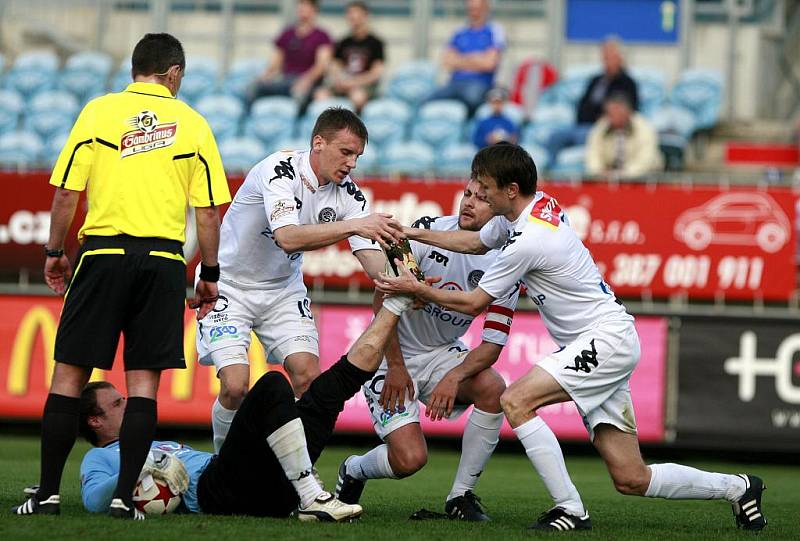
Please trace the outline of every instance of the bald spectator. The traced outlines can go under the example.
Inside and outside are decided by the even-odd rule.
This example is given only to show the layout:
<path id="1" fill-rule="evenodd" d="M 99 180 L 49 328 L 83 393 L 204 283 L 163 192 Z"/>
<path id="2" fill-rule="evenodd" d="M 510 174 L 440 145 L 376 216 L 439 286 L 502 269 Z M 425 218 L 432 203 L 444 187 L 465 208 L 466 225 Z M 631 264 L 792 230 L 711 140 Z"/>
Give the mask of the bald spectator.
<path id="1" fill-rule="evenodd" d="M 636 178 L 661 170 L 663 166 L 663 160 L 659 149 L 657 133 L 642 115 L 634 111 L 627 95 L 621 93 L 611 94 L 604 104 L 604 114 L 593 127 L 588 136 L 586 165 L 589 175 L 606 175 L 621 178 Z"/>
<path id="2" fill-rule="evenodd" d="M 554 161 L 559 151 L 565 147 L 584 144 L 589 132 L 593 126 L 603 114 L 605 100 L 613 94 L 620 94 L 626 96 L 634 111 L 638 109 L 638 95 L 635 81 L 626 73 L 621 46 L 621 42 L 615 38 L 608 38 L 603 43 L 601 51 L 604 69 L 602 73 L 591 79 L 583 95 L 578 104 L 576 115 L 576 125 L 556 131 L 551 135 L 547 147 Z"/>
<path id="3" fill-rule="evenodd" d="M 483 101 L 486 93 L 493 85 L 495 73 L 500 62 L 502 52 L 506 44 L 505 32 L 499 24 L 489 20 L 490 14 L 489 0 L 466 0 L 468 24 L 455 32 L 443 56 L 442 64 L 444 68 L 452 72 L 450 83 L 433 92 L 426 100 L 447 99 L 459 100 L 466 104 L 471 115 Z"/>

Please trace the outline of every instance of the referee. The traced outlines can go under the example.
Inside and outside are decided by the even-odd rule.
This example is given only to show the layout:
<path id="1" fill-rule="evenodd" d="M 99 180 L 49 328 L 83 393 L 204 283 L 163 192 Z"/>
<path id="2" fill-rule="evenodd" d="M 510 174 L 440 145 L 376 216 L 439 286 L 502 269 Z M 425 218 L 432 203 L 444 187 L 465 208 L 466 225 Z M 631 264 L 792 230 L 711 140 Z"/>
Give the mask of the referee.
<path id="1" fill-rule="evenodd" d="M 156 398 L 161 370 L 185 367 L 183 352 L 183 322 L 186 269 L 182 252 L 187 204 L 194 206 L 202 263 L 195 301 L 189 302 L 201 318 L 212 309 L 217 297 L 219 226 L 218 205 L 231 200 L 216 142 L 206 121 L 186 104 L 176 100 L 186 62 L 181 42 L 169 34 L 146 34 L 135 47 L 132 57 L 132 83 L 123 92 L 108 94 L 88 102 L 78 118 L 52 172 L 50 182 L 55 188 L 44 272 L 47 285 L 65 298 L 55 345 L 55 368 L 42 420 L 40 487 L 37 494 L 12 511 L 19 515 L 60 513 L 59 491 L 63 468 L 78 432 L 79 397 L 94 368 L 111 369 L 121 332 L 124 337 L 124 361 L 128 397 L 119 437 L 120 472 L 108 513 L 117 518 L 144 518 L 134 512 L 132 495 L 155 432 L 157 417 Z M 82 191 L 87 190 L 88 212 L 79 234 L 81 245 L 74 272 L 62 249 Z"/>

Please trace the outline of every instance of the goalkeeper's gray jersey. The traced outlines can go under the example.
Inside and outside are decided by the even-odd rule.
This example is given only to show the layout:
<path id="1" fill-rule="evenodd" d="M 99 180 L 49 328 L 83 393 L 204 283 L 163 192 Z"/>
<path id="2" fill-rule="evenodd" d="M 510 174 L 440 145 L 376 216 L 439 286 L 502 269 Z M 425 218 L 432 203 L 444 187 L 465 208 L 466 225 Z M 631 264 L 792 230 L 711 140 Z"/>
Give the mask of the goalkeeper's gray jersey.
<path id="1" fill-rule="evenodd" d="M 473 316 L 452 311 L 431 303 L 419 310 L 410 310 L 404 313 L 398 325 L 398 330 L 401 350 L 405 359 L 428 352 L 433 348 L 451 344 L 465 334 L 473 320 Z M 500 252 L 495 249 L 483 255 L 466 255 L 411 241 L 412 252 L 425 276 L 442 276 L 442 280 L 432 287 L 463 291 L 472 290 L 477 286 L 485 270 L 490 267 Z M 515 285 L 503 296 L 497 299 L 488 307 L 481 340 L 501 345 L 506 343 L 518 297 L 519 290 Z M 415 227 L 424 227 L 438 231 L 455 231 L 459 229 L 457 215 L 437 218 L 423 218 L 414 223 Z"/>
<path id="2" fill-rule="evenodd" d="M 290 225 L 319 224 L 368 216 L 370 211 L 368 202 L 353 180 L 348 176 L 338 185 L 332 182 L 321 187 L 309 163 L 309 151 L 280 151 L 269 156 L 252 168 L 236 195 L 222 222 L 219 257 L 222 279 L 242 288 L 281 289 L 290 281 L 302 279 L 301 267 L 303 258 L 302 252 L 287 254 L 275 242 L 274 233 L 278 228 Z M 349 240 L 353 252 L 362 249 L 380 249 L 378 243 L 354 235 Z"/>

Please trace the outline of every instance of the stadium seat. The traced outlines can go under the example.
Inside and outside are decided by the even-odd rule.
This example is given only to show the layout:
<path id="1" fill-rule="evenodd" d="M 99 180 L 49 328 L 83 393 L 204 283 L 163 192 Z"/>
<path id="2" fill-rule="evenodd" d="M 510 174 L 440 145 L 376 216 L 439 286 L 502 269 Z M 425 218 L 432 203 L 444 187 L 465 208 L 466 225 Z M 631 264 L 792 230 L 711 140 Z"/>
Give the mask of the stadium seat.
<path id="1" fill-rule="evenodd" d="M 666 97 L 666 77 L 663 71 L 657 68 L 647 67 L 635 67 L 630 69 L 630 74 L 636 83 L 639 105 L 639 111 L 644 115 L 649 117 L 656 110 L 663 105 Z"/>
<path id="2" fill-rule="evenodd" d="M 691 138 L 696 128 L 696 122 L 695 117 L 692 111 L 683 107 L 676 105 L 665 105 L 652 113 L 649 120 L 660 135 L 665 134 L 675 135 L 680 137 L 687 141 Z"/>
<path id="3" fill-rule="evenodd" d="M 354 107 L 351 101 L 345 98 L 331 98 L 311 102 L 308 107 L 305 114 L 300 120 L 297 132 L 298 138 L 302 139 L 309 140 L 318 116 L 326 109 L 332 107 L 340 107 L 354 111 Z"/>
<path id="4" fill-rule="evenodd" d="M 439 148 L 456 142 L 461 139 L 467 116 L 467 108 L 464 103 L 454 100 L 438 100 L 425 103 L 419 108 L 417 115 L 412 121 L 412 139 L 425 143 L 433 148 Z"/>
<path id="5" fill-rule="evenodd" d="M 368 129 L 370 143 L 381 147 L 404 139 L 408 123 L 412 115 L 412 111 L 406 102 L 392 98 L 380 98 L 368 102 L 361 113 L 361 117 Z"/>
<path id="6" fill-rule="evenodd" d="M 584 93 L 592 77 L 596 76 L 602 72 L 602 67 L 595 65 L 577 65 L 566 68 L 562 78 L 552 86 L 557 102 L 562 103 L 574 108 Z"/>
<path id="7" fill-rule="evenodd" d="M 3 88 L 0 92 L 0 133 L 5 133 L 16 130 L 18 125 L 20 115 L 24 108 L 24 100 L 20 94 L 13 90 Z"/>
<path id="8" fill-rule="evenodd" d="M 278 151 L 287 150 L 309 150 L 310 146 L 310 142 L 309 139 L 287 137 L 287 138 L 276 140 L 271 147 L 267 149 L 269 155 L 270 154 Z"/>
<path id="9" fill-rule="evenodd" d="M 4 76 L 4 87 L 18 91 L 22 96 L 29 97 L 40 91 L 52 89 L 56 83 L 59 60 L 55 53 L 51 51 L 32 51 L 18 55 L 10 70 Z"/>
<path id="10" fill-rule="evenodd" d="M 221 91 L 235 95 L 241 98 L 245 97 L 248 86 L 264 71 L 267 63 L 267 59 L 262 57 L 253 57 L 251 58 L 243 58 L 235 60 L 228 71 L 225 75 L 221 87 Z"/>
<path id="11" fill-rule="evenodd" d="M 38 93 L 28 104 L 24 122 L 26 129 L 33 131 L 45 139 L 58 132 L 69 131 L 79 111 L 80 106 L 77 98 L 72 94 L 64 90 L 51 90 Z"/>
<path id="12" fill-rule="evenodd" d="M 219 145 L 220 153 L 226 172 L 231 172 L 246 173 L 256 164 L 268 155 L 265 145 L 261 141 L 254 137 L 246 136 L 240 137 L 232 137 L 222 140 Z"/>
<path id="13" fill-rule="evenodd" d="M 435 90 L 438 67 L 434 63 L 424 60 L 417 60 L 402 65 L 395 70 L 387 85 L 387 96 L 405 101 L 410 105 L 415 105 Z"/>
<path id="14" fill-rule="evenodd" d="M 68 59 L 59 79 L 59 86 L 77 96 L 83 103 L 90 97 L 101 93 L 105 90 L 107 81 L 112 68 L 112 59 L 108 54 L 96 51 L 83 51 L 73 55 Z"/>
<path id="15" fill-rule="evenodd" d="M 585 173 L 585 163 L 586 149 L 584 145 L 579 145 L 568 147 L 560 151 L 557 156 L 555 163 L 550 167 L 549 172 L 554 175 L 560 175 L 564 176 L 573 175 L 579 175 Z"/>
<path id="16" fill-rule="evenodd" d="M 258 138 L 268 147 L 275 141 L 293 136 L 298 110 L 298 105 L 292 98 L 280 96 L 261 97 L 253 103 L 249 114 L 246 119 L 244 134 Z"/>
<path id="17" fill-rule="evenodd" d="M 508 102 L 504 104 L 502 114 L 519 126 L 525 121 L 525 111 L 521 105 L 512 102 Z M 483 103 L 476 111 L 474 115 L 474 120 L 478 121 L 486 118 L 492 114 L 491 105 L 487 103 Z"/>
<path id="18" fill-rule="evenodd" d="M 438 152 L 435 167 L 436 174 L 440 176 L 467 179 L 470 177 L 471 165 L 473 159 L 478 150 L 472 143 L 455 143 L 445 147 Z"/>
<path id="19" fill-rule="evenodd" d="M 131 71 L 131 60 L 128 58 L 121 62 L 117 70 L 113 75 L 109 83 L 109 90 L 112 92 L 121 92 L 132 82 Z"/>
<path id="20" fill-rule="evenodd" d="M 358 159 L 354 175 L 360 179 L 368 175 L 375 175 L 381 173 L 380 162 L 380 151 L 376 145 L 372 143 L 372 134 L 370 131 L 370 141 L 366 146 L 363 154 Z"/>
<path id="21" fill-rule="evenodd" d="M 694 69 L 682 73 L 672 90 L 670 100 L 673 104 L 681 106 L 692 111 L 695 116 L 697 129 L 708 129 L 714 126 L 718 121 L 722 104 L 723 83 L 721 73 L 712 70 Z"/>
<path id="22" fill-rule="evenodd" d="M 186 63 L 186 71 L 181 83 L 180 94 L 190 103 L 197 103 L 199 99 L 207 95 L 215 93 L 217 88 L 219 70 L 219 66 L 218 62 L 211 58 L 203 56 L 196 56 L 187 58 Z"/>
<path id="23" fill-rule="evenodd" d="M 382 153 L 380 157 L 380 164 L 382 172 L 386 174 L 398 174 L 418 176 L 432 176 L 435 157 L 434 151 L 426 144 L 416 141 L 410 141 L 408 142 L 399 142 L 389 145 Z"/>
<path id="24" fill-rule="evenodd" d="M 52 168 L 55 164 L 62 150 L 66 143 L 69 136 L 69 131 L 63 131 L 50 136 L 47 140 L 45 145 L 46 155 L 46 162 L 48 166 Z"/>
<path id="25" fill-rule="evenodd" d="M 575 112 L 573 108 L 565 104 L 548 105 L 540 103 L 536 110 L 530 123 L 523 128 L 521 135 L 521 143 L 526 144 L 546 145 L 551 134 L 557 129 L 568 127 L 573 125 L 575 120 Z"/>
<path id="26" fill-rule="evenodd" d="M 28 131 L 17 131 L 4 134 L 0 137 L 0 166 L 30 167 L 39 164 L 44 148 L 42 140 L 36 133 Z"/>
<path id="27" fill-rule="evenodd" d="M 220 140 L 235 136 L 239 133 L 239 126 L 244 110 L 244 106 L 240 99 L 230 95 L 218 94 L 213 95 L 207 95 L 199 100 L 196 104 L 196 109 L 208 122 L 216 139 Z"/>
<path id="28" fill-rule="evenodd" d="M 548 151 L 545 147 L 532 143 L 524 143 L 520 145 L 530 154 L 534 161 L 538 174 L 548 170 L 550 158 L 550 155 Z"/>

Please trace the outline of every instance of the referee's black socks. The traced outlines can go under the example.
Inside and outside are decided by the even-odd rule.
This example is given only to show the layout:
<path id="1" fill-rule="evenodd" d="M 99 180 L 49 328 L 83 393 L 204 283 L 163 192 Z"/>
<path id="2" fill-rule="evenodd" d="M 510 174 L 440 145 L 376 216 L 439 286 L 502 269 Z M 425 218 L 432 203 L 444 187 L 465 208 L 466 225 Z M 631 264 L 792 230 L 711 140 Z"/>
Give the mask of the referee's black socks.
<path id="1" fill-rule="evenodd" d="M 51 393 L 47 397 L 43 413 L 40 464 L 40 486 L 36 497 L 38 501 L 43 501 L 58 493 L 65 463 L 76 439 L 78 431 L 80 398 Z"/>
<path id="2" fill-rule="evenodd" d="M 157 404 L 155 400 L 147 398 L 134 396 L 128 398 L 119 436 L 120 460 L 120 472 L 113 498 L 121 498 L 128 508 L 133 505 L 133 494 L 138 478 L 148 454 L 155 434 L 157 421 Z"/>

